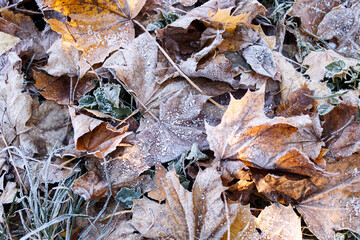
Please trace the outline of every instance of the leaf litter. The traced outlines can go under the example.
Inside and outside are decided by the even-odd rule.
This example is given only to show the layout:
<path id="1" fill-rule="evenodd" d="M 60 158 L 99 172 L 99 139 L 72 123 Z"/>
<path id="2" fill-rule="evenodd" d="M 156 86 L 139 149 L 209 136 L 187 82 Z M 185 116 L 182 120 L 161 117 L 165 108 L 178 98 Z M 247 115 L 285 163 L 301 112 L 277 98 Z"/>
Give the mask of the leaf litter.
<path id="1" fill-rule="evenodd" d="M 22 239 L 32 236 L 45 239 L 51 232 L 56 239 L 140 239 L 301 239 L 310 234 L 313 239 L 334 239 L 335 235 L 347 239 L 360 233 L 359 175 L 359 51 L 358 1 L 317 1 L 298 0 L 294 2 L 257 0 L 229 1 L 217 0 L 203 1 L 129 0 L 125 1 L 47 0 L 42 2 L 30 1 L 31 9 L 23 1 L 1 5 L 0 34 L 0 103 L 1 116 L 0 201 L 0 227 L 7 240 L 16 234 Z M 40 204 L 39 199 L 55 199 L 61 192 L 61 207 L 48 208 L 54 218 L 41 225 L 27 225 L 20 205 L 33 207 L 27 194 Z M 27 217 L 43 216 L 33 208 Z M 35 21 L 37 15 L 44 19 Z"/>

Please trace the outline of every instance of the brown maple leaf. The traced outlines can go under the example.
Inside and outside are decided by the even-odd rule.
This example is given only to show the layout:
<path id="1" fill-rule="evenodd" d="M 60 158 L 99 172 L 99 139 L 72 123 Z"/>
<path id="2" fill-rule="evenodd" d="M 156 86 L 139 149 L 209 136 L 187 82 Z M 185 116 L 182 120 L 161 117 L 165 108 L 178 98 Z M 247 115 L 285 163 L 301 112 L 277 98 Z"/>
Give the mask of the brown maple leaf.
<path id="1" fill-rule="evenodd" d="M 319 140 L 318 136 L 321 131 L 319 120 L 313 120 L 307 115 L 287 118 L 277 117 L 271 119 L 267 117 L 264 112 L 264 87 L 256 92 L 249 92 L 240 100 L 236 100 L 232 98 L 229 106 L 222 119 L 220 124 L 215 127 L 206 124 L 206 131 L 211 150 L 214 151 L 215 157 L 219 160 L 223 159 L 240 160 L 249 165 L 254 167 L 268 169 L 273 169 L 305 175 L 311 175 L 321 173 L 322 169 L 312 162 L 310 158 L 315 159 L 319 154 L 323 143 Z M 309 153 L 303 150 L 313 148 Z M 313 128 L 313 121 L 318 123 Z"/>

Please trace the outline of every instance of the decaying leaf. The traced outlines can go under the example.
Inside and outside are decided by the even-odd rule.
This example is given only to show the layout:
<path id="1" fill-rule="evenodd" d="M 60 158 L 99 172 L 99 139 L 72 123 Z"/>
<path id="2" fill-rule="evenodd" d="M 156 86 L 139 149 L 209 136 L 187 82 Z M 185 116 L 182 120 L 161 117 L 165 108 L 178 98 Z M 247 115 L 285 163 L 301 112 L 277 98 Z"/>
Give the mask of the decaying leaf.
<path id="1" fill-rule="evenodd" d="M 240 160 L 249 165 L 257 168 L 274 169 L 305 175 L 313 175 L 323 171 L 310 160 L 310 155 L 314 160 L 320 152 L 322 143 L 320 140 L 319 145 L 314 152 L 310 154 L 302 150 L 306 141 L 318 143 L 317 135 L 313 128 L 311 118 L 307 115 L 288 118 L 276 117 L 272 119 L 265 116 L 264 109 L 264 87 L 262 89 L 256 92 L 249 92 L 240 100 L 236 100 L 232 98 L 229 106 L 222 119 L 221 123 L 216 127 L 206 124 L 206 130 L 211 151 L 214 151 L 215 157 L 219 160 L 223 159 Z"/>
<path id="2" fill-rule="evenodd" d="M 12 47 L 20 41 L 20 39 L 11 35 L 7 34 L 3 32 L 0 32 L 0 55 L 1 55 L 12 48 Z"/>
<path id="3" fill-rule="evenodd" d="M 174 159 L 181 154 L 191 148 L 194 143 L 198 144 L 200 150 L 207 147 L 205 130 L 204 127 L 204 118 L 200 114 L 205 102 L 210 98 L 203 95 L 191 95 L 184 96 L 184 92 L 179 91 L 160 106 L 160 121 L 145 128 L 138 136 L 142 150 L 142 154 L 144 155 L 146 160 L 149 165 L 153 165 L 158 162 L 167 162 Z"/>
<path id="4" fill-rule="evenodd" d="M 315 185 L 317 187 L 313 194 L 309 195 L 306 199 L 296 206 L 296 208 L 301 214 L 310 230 L 314 233 L 316 237 L 322 240 L 327 240 L 334 239 L 335 234 L 334 230 L 348 229 L 360 233 L 360 224 L 359 220 L 360 210 L 360 174 L 359 170 L 360 166 L 360 159 L 358 154 L 354 154 L 354 155 L 333 163 L 328 163 L 326 170 L 329 172 L 335 173 L 329 177 L 315 177 L 310 179 Z"/>
<path id="5" fill-rule="evenodd" d="M 77 150 L 82 151 L 87 151 L 91 153 L 100 158 L 103 158 L 116 149 L 117 145 L 123 140 L 123 138 L 131 134 L 131 132 L 126 132 L 127 126 L 116 129 L 110 125 L 110 124 L 83 114 L 77 114 L 75 109 L 69 106 L 69 110 L 74 130 L 74 137 Z"/>
<path id="6" fill-rule="evenodd" d="M 109 191 L 109 187 L 107 181 L 103 179 L 102 178 L 99 172 L 95 167 L 93 170 L 89 171 L 85 174 L 83 175 L 74 182 L 72 186 L 72 191 L 73 189 L 74 193 L 79 195 L 85 199 L 85 201 L 87 201 L 98 200 L 107 195 Z"/>
<path id="7" fill-rule="evenodd" d="M 218 239 L 222 237 L 226 230 L 226 220 L 225 205 L 221 198 L 221 194 L 225 189 L 221 183 L 220 176 L 214 168 L 209 168 L 199 173 L 195 181 L 192 192 L 188 191 L 182 187 L 174 170 L 168 172 L 162 181 L 162 185 L 166 193 L 166 201 L 165 206 L 146 199 L 136 200 L 133 209 L 133 217 L 131 222 L 135 227 L 144 237 L 153 238 L 171 237 L 177 239 Z M 232 204 L 227 207 L 229 207 L 230 221 L 234 220 L 236 212 L 247 208 L 237 204 Z M 243 219 L 244 227 L 249 219 Z"/>
<path id="8" fill-rule="evenodd" d="M 46 9 L 58 11 L 65 16 L 57 20 L 55 16 L 52 18 L 48 18 L 47 21 L 56 32 L 62 34 L 62 40 L 70 43 L 83 52 L 78 64 L 80 68 L 80 76 L 82 77 L 85 73 L 93 64 L 101 62 L 107 57 L 109 53 L 129 44 L 134 38 L 135 32 L 133 24 L 129 19 L 134 18 L 139 12 L 146 1 L 141 0 L 137 1 L 111 1 L 69 0 L 64 2 L 55 0 L 46 0 L 41 3 Z"/>

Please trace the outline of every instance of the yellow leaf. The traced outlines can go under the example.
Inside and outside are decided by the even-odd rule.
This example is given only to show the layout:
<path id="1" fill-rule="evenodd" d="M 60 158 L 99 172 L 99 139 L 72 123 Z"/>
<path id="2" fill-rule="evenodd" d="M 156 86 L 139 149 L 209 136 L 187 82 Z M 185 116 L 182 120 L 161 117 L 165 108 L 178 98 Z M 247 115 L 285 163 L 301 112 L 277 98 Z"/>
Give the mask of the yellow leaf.
<path id="1" fill-rule="evenodd" d="M 216 13 L 215 13 L 210 10 L 209 9 L 208 15 L 210 18 L 211 16 L 210 21 L 215 22 L 217 22 L 225 24 L 225 30 L 229 32 L 233 32 L 238 24 L 247 22 L 250 15 L 250 13 L 245 13 L 234 16 L 230 14 L 233 7 L 229 7 L 231 8 L 223 9 L 218 9 Z"/>
<path id="2" fill-rule="evenodd" d="M 253 30 L 257 31 L 263 40 L 268 44 L 271 49 L 274 49 L 276 42 L 276 37 L 274 36 L 267 36 L 263 31 L 260 25 L 255 25 L 251 24 L 250 26 Z"/>

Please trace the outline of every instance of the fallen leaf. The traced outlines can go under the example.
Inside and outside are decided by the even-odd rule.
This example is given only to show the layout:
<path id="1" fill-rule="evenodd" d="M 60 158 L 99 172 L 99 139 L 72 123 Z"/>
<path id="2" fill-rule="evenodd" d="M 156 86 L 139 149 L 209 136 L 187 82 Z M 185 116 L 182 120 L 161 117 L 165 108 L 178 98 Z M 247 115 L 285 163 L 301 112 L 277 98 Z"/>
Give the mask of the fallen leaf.
<path id="1" fill-rule="evenodd" d="M 333 8 L 346 1 L 342 0 L 296 0 L 291 10 L 290 15 L 296 16 L 300 17 L 303 26 L 307 30 L 314 34 L 317 34 L 317 30 L 319 25 L 323 19 L 326 14 Z"/>
<path id="2" fill-rule="evenodd" d="M 343 160 L 327 164 L 326 171 L 333 173 L 330 177 L 314 177 L 310 179 L 315 185 L 317 189 L 303 201 L 296 206 L 296 209 L 300 212 L 311 232 L 320 240 L 334 239 L 335 235 L 334 229 L 335 230 L 349 229 L 360 234 L 360 224 L 359 220 L 360 208 L 359 204 L 360 200 L 360 175 L 359 168 L 360 159 L 358 154 L 342 159 Z"/>
<path id="3" fill-rule="evenodd" d="M 356 152 L 360 149 L 360 139 L 359 135 L 360 131 L 360 124 L 357 120 L 358 109 L 358 105 L 357 100 L 355 103 L 351 102 L 343 102 L 334 108 L 331 112 L 324 116 L 323 129 L 324 127 L 323 137 L 327 143 L 326 147 L 330 149 L 333 156 L 339 158 L 349 156 Z M 356 97 L 355 95 L 355 100 L 358 99 L 359 94 L 358 92 Z"/>
<path id="4" fill-rule="evenodd" d="M 49 56 L 47 65 L 42 68 L 44 70 L 48 73 L 53 76 L 57 76 L 68 75 L 71 77 L 75 76 L 79 74 L 77 64 L 80 58 L 80 52 L 74 46 L 67 42 L 60 39 L 56 40 L 46 52 Z"/>
<path id="5" fill-rule="evenodd" d="M 3 32 L 0 32 L 0 55 L 1 55 L 9 50 L 20 41 L 20 39 L 11 35 L 7 34 Z"/>
<path id="6" fill-rule="evenodd" d="M 246 60 L 246 61 L 256 73 L 273 78 L 275 76 L 276 72 L 276 66 L 274 60 L 273 55 L 269 47 L 264 46 L 260 45 L 252 45 L 242 50 L 243 52 L 243 56 Z"/>
<path id="7" fill-rule="evenodd" d="M 82 151 L 87 151 L 91 153 L 100 158 L 104 157 L 115 150 L 117 146 L 123 139 L 125 137 L 131 134 L 131 132 L 126 132 L 127 128 L 126 126 L 119 129 L 116 129 L 110 125 L 110 124 L 83 114 L 77 114 L 75 109 L 69 106 L 69 111 L 71 118 L 72 123 L 74 130 L 74 137 L 77 150 Z"/>
<path id="8" fill-rule="evenodd" d="M 255 222 L 262 233 L 266 239 L 278 240 L 285 239 L 301 240 L 302 238 L 301 223 L 301 219 L 294 211 L 290 205 L 286 207 L 280 204 L 273 204 L 265 208 L 255 220 Z"/>
<path id="9" fill-rule="evenodd" d="M 318 26 L 318 30 L 317 35 L 322 38 L 326 40 L 335 39 L 337 40 L 337 50 L 347 54 L 352 55 L 356 57 L 360 47 L 360 43 L 359 39 L 360 35 L 360 29 L 357 23 L 358 14 L 360 10 L 360 2 L 354 2 L 351 7 L 345 7 L 342 5 L 332 9 L 329 13 L 327 13 L 321 22 Z"/>
<path id="10" fill-rule="evenodd" d="M 171 237 L 177 239 L 218 239 L 222 237 L 226 230 L 226 218 L 225 205 L 221 198 L 221 194 L 225 189 L 221 183 L 220 176 L 214 168 L 208 168 L 198 174 L 194 184 L 192 193 L 183 188 L 174 170 L 168 172 L 162 182 L 163 187 L 166 193 L 166 202 L 164 206 L 146 199 L 135 200 L 133 211 L 133 217 L 131 222 L 135 227 L 144 237 L 153 238 Z M 230 223 L 234 220 L 236 212 L 246 208 L 238 204 L 232 204 L 228 206 L 229 208 L 229 217 Z M 247 223 L 246 218 L 243 222 Z"/>
<path id="11" fill-rule="evenodd" d="M 237 211 L 235 220 L 234 220 L 230 226 L 230 239 L 242 239 L 246 240 L 257 239 L 263 239 L 263 236 L 256 230 L 257 226 L 255 222 L 255 217 L 251 214 L 250 209 L 250 205 L 246 205 L 248 206 L 241 206 L 239 210 Z M 225 235 L 220 239 L 224 240 L 229 239 L 228 232 L 225 232 Z"/>
<path id="12" fill-rule="evenodd" d="M 107 181 L 103 179 L 102 178 L 99 172 L 95 167 L 93 170 L 89 171 L 83 175 L 74 182 L 72 186 L 72 190 L 73 190 L 75 194 L 79 195 L 84 198 L 85 202 L 86 201 L 98 200 L 107 195 L 109 191 L 109 187 Z"/>
<path id="13" fill-rule="evenodd" d="M 283 102 L 283 104 L 278 107 L 276 112 L 278 117 L 279 116 L 287 117 L 305 115 L 309 114 L 315 103 L 315 100 L 308 96 L 311 96 L 313 92 L 305 85 L 301 88 L 291 92 L 289 97 L 288 100 Z"/>
<path id="14" fill-rule="evenodd" d="M 86 93 L 92 90 L 96 85 L 94 81 L 92 76 L 85 76 L 79 80 L 77 77 L 72 78 L 67 76 L 53 77 L 36 69 L 32 69 L 33 77 L 36 81 L 35 86 L 40 89 L 39 93 L 46 99 L 53 100 L 62 105 L 66 105 L 71 103 L 70 99 L 77 101 Z M 76 91 L 71 93 L 70 94 L 70 90 Z"/>
<path id="15" fill-rule="evenodd" d="M 89 68 L 94 64 L 104 61 L 108 54 L 130 43 L 134 38 L 135 32 L 133 24 L 130 20 L 136 16 L 144 5 L 145 1 L 141 0 L 137 1 L 119 1 L 119 5 L 113 1 L 69 0 L 65 2 L 54 0 L 44 0 L 41 5 L 49 10 L 54 10 L 60 12 L 65 16 L 62 19 L 50 18 L 45 19 L 51 25 L 52 29 L 61 34 L 63 40 L 70 43 L 83 52 L 81 56 L 78 64 L 80 68 L 80 77 L 82 77 Z"/>
<path id="16" fill-rule="evenodd" d="M 9 71 L 2 71 L 0 75 L 0 109 L 4 116 L 3 123 L 2 125 L 4 129 L 4 136 L 8 144 L 15 140 L 15 136 L 28 131 L 30 127 L 26 125 L 31 116 L 31 109 L 33 100 L 28 93 L 23 93 L 23 76 L 21 73 L 21 61 L 19 57 L 14 53 L 9 53 L 6 64 L 3 69 Z"/>
<path id="17" fill-rule="evenodd" d="M 317 142 L 316 134 L 309 134 L 313 131 L 312 121 L 309 116 L 300 116 L 288 118 L 276 117 L 272 119 L 265 116 L 264 109 L 264 87 L 256 92 L 249 92 L 240 100 L 236 100 L 232 98 L 229 106 L 222 119 L 221 123 L 215 127 L 208 124 L 205 125 L 211 150 L 214 151 L 215 159 L 222 160 L 220 159 L 240 160 L 252 167 L 279 170 L 305 175 L 319 174 L 323 171 L 311 161 L 307 152 L 303 152 L 304 145 L 304 141 Z M 318 152 L 315 157 L 320 153 L 322 143 L 320 140 L 320 148 L 317 147 Z M 296 141 L 291 137 L 294 135 L 302 140 Z M 314 156 L 313 151 L 310 156 Z"/>
<path id="18" fill-rule="evenodd" d="M 310 181 L 306 178 L 299 177 L 287 175 L 282 175 L 282 176 L 270 173 L 267 173 L 265 176 L 261 174 L 253 174 L 252 180 L 253 178 L 258 192 L 263 194 L 272 201 L 282 203 L 288 204 L 293 202 L 293 199 L 297 201 L 303 199 L 306 193 L 312 189 L 312 185 Z"/>
<path id="19" fill-rule="evenodd" d="M 149 192 L 148 195 L 151 199 L 154 199 L 160 202 L 166 199 L 166 193 L 164 189 L 162 187 L 162 179 L 165 179 L 166 177 L 166 169 L 159 164 L 156 164 L 156 172 L 154 177 L 154 181 L 156 185 L 156 188 Z"/>
<path id="20" fill-rule="evenodd" d="M 355 59 L 349 58 L 344 57 L 337 53 L 332 50 L 328 50 L 326 51 L 313 51 L 308 55 L 304 58 L 303 65 L 308 65 L 309 67 L 305 73 L 305 74 L 310 76 L 311 81 L 318 82 L 322 81 L 324 79 L 326 72 L 326 66 L 331 63 L 335 61 L 340 60 L 344 61 L 345 65 L 344 69 L 345 71 L 349 70 L 350 67 L 353 67 L 360 62 Z M 337 76 L 336 74 L 334 77 Z"/>
<path id="21" fill-rule="evenodd" d="M 209 97 L 202 95 L 188 95 L 183 91 L 179 91 L 164 103 L 160 105 L 160 111 L 159 122 L 148 126 L 139 133 L 138 137 L 143 154 L 148 164 L 151 166 L 158 162 L 164 163 L 174 159 L 189 149 L 194 143 L 198 144 L 200 150 L 207 146 L 204 125 L 204 120 L 200 113 Z"/>

